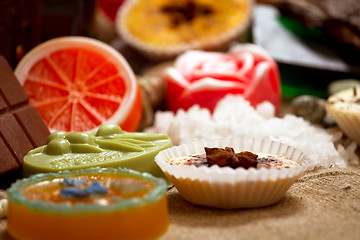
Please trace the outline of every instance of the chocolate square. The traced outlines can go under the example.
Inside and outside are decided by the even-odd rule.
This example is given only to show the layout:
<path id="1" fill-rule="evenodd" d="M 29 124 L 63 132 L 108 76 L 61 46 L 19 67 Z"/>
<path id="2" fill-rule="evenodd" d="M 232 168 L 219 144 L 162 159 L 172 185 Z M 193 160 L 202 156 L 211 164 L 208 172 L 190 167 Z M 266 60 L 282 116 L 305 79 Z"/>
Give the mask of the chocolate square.
<path id="1" fill-rule="evenodd" d="M 8 147 L 0 137 L 0 153 L 1 151 L 0 158 L 0 175 L 17 169 L 21 167 L 21 163 L 20 165 L 13 156 Z"/>
<path id="2" fill-rule="evenodd" d="M 15 107 L 22 104 L 27 104 L 28 100 L 28 98 L 24 90 L 20 84 L 16 77 L 12 71 L 11 67 L 7 64 L 6 60 L 1 55 L 0 58 L 0 93 L 5 101 L 9 107 Z"/>
<path id="3" fill-rule="evenodd" d="M 49 134 L 49 130 L 45 124 L 38 124 L 38 123 L 43 121 L 41 117 L 35 108 L 29 105 L 28 105 L 16 110 L 13 114 L 14 116 L 17 120 L 27 136 L 31 143 L 33 147 L 41 146 L 45 144 L 46 144 L 46 139 Z"/>
<path id="4" fill-rule="evenodd" d="M 33 106 L 29 105 L 28 96 L 14 74 L 11 68 L 3 57 L 0 56 L 0 184 L 2 188 L 4 182 L 9 183 L 19 177 L 21 168 L 23 164 L 23 158 L 28 152 L 34 148 L 44 145 L 49 134 L 49 130 L 37 111 Z"/>
<path id="5" fill-rule="evenodd" d="M 27 136 L 22 128 L 11 113 L 7 113 L 0 116 L 0 136 L 5 144 L 7 145 L 9 150 L 12 154 L 14 159 L 20 164 L 22 165 L 23 161 L 23 158 L 33 147 Z"/>

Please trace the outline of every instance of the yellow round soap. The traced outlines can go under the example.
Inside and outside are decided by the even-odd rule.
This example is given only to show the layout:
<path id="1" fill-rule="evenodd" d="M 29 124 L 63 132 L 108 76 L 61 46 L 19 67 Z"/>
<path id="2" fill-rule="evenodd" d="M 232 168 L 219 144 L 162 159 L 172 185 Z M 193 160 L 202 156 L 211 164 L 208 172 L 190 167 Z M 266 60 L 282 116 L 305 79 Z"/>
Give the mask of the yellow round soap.
<path id="1" fill-rule="evenodd" d="M 22 240 L 63 239 L 71 240 L 88 239 L 155 239 L 165 233 L 169 224 L 166 193 L 167 183 L 161 178 L 155 178 L 149 174 L 121 168 L 91 168 L 75 171 L 65 171 L 57 173 L 36 174 L 26 179 L 19 180 L 8 189 L 8 214 L 7 223 L 8 231 L 14 238 Z"/>
<path id="2" fill-rule="evenodd" d="M 224 1 L 202 0 L 181 0 L 177 1 L 163 0 L 130 0 L 125 2 L 118 12 L 115 24 L 119 33 L 126 42 L 151 57 L 159 58 L 166 57 L 173 57 L 189 49 L 201 49 L 214 50 L 225 46 L 230 42 L 241 36 L 249 26 L 252 8 L 252 0 L 228 0 Z"/>

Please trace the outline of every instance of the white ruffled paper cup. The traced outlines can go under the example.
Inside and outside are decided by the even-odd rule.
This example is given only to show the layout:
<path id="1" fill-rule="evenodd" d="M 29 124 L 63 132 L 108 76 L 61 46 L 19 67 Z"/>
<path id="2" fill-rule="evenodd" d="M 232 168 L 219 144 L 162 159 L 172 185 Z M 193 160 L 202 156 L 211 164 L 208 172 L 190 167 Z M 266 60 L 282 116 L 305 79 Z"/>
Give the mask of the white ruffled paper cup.
<path id="1" fill-rule="evenodd" d="M 359 86 L 354 88 L 349 88 L 341 91 L 329 97 L 327 101 L 326 108 L 327 112 L 333 117 L 336 123 L 339 127 L 346 135 L 346 136 L 355 141 L 360 145 L 360 105 L 358 102 L 360 98 L 360 90 Z"/>
<path id="2" fill-rule="evenodd" d="M 280 200 L 295 181 L 302 176 L 308 163 L 306 156 L 300 151 L 291 146 L 278 142 L 265 139 L 237 138 L 227 138 L 211 141 L 204 141 L 172 147 L 162 151 L 155 157 L 155 161 L 164 172 L 177 189 L 180 195 L 186 200 L 195 204 L 227 209 L 261 207 L 273 204 Z M 265 168 L 256 169 L 252 168 L 247 169 L 243 168 L 218 167 L 216 164 L 210 167 L 206 166 L 183 165 L 171 164 L 166 160 L 171 159 L 185 157 L 191 155 L 195 155 L 204 153 L 204 147 L 233 147 L 235 152 L 246 151 L 268 153 L 274 155 L 283 156 L 299 163 L 296 167 L 277 169 L 273 168 L 269 169 Z"/>

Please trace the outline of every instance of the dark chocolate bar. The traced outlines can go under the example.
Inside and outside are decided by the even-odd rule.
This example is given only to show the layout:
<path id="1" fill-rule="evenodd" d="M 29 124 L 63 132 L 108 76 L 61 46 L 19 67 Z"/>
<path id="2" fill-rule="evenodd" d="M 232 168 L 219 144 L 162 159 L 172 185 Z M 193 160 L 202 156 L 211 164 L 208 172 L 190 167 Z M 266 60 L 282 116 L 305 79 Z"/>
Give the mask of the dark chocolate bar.
<path id="1" fill-rule="evenodd" d="M 11 68 L 4 57 L 0 56 L 0 187 L 5 187 L 14 180 L 21 176 L 20 171 L 23 164 L 23 157 L 32 149 L 44 145 L 49 134 L 49 130 L 35 108 L 29 105 L 28 98 L 24 90 L 15 76 Z"/>
<path id="2" fill-rule="evenodd" d="M 41 19 L 40 10 L 42 2 L 46 2 L 48 1 L 36 0 L 0 0 L 0 55 L 3 55 L 7 60 L 10 66 L 14 68 L 25 53 L 41 42 Z"/>

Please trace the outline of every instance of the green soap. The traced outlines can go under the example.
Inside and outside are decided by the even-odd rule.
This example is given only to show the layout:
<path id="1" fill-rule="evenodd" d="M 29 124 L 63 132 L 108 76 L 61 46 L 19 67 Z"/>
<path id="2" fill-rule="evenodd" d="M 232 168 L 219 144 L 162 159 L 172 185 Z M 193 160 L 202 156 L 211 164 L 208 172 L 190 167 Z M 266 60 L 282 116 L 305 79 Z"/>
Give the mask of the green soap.
<path id="1" fill-rule="evenodd" d="M 58 138 L 66 138 L 64 137 L 68 134 L 64 131 L 56 131 L 51 134 L 50 135 L 47 140 L 47 144 L 52 140 Z"/>
<path id="2" fill-rule="evenodd" d="M 65 138 L 66 139 L 71 143 L 75 143 L 81 144 L 86 143 L 90 143 L 90 138 L 89 134 L 88 134 L 84 132 L 71 132 L 66 135 Z"/>
<path id="3" fill-rule="evenodd" d="M 43 152 L 46 154 L 53 155 L 61 155 L 72 152 L 71 151 L 70 145 L 71 146 L 70 142 L 63 138 L 56 138 L 52 140 L 46 145 Z"/>
<path id="4" fill-rule="evenodd" d="M 66 170 L 75 170 L 93 167 L 111 167 L 115 168 L 122 167 L 129 168 L 137 171 L 150 173 L 156 177 L 161 177 L 167 180 L 166 176 L 157 165 L 154 160 L 159 151 L 163 150 L 172 146 L 172 142 L 168 135 L 160 134 L 133 132 L 128 132 L 121 130 L 121 128 L 114 124 L 103 124 L 97 131 L 80 133 L 66 133 L 66 134 L 55 132 L 50 135 L 48 139 L 48 144 L 32 150 L 28 152 L 24 158 L 23 171 L 23 176 L 26 177 L 38 173 L 56 172 Z"/>
<path id="5" fill-rule="evenodd" d="M 96 153 L 100 153 L 104 151 L 102 148 L 93 145 L 87 144 L 71 144 L 71 152 L 74 153 L 91 153 L 89 152 Z"/>

